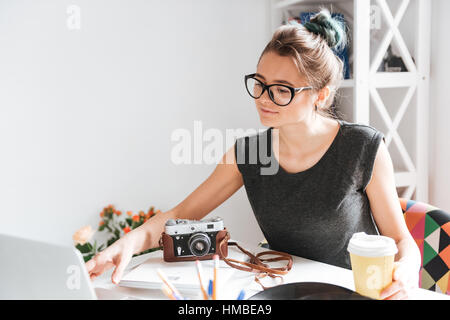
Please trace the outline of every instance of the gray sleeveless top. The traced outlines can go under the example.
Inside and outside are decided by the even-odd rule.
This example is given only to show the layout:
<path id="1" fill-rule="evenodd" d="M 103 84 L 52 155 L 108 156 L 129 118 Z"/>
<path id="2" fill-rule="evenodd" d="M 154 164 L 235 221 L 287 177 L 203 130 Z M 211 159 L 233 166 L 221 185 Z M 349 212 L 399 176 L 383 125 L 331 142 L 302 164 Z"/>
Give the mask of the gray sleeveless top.
<path id="1" fill-rule="evenodd" d="M 350 269 L 350 261 L 347 246 L 353 233 L 362 232 L 369 234 L 380 234 L 373 219 L 368 198 L 365 189 L 371 178 L 375 158 L 380 142 L 385 136 L 373 127 L 339 120 L 340 128 L 330 147 L 318 162 L 309 169 L 296 173 L 289 173 L 280 166 L 272 151 L 272 127 L 260 133 L 243 137 L 237 139 L 234 146 L 238 168 L 242 175 L 246 192 L 257 221 L 271 249 L 285 252 L 298 256 Z"/>

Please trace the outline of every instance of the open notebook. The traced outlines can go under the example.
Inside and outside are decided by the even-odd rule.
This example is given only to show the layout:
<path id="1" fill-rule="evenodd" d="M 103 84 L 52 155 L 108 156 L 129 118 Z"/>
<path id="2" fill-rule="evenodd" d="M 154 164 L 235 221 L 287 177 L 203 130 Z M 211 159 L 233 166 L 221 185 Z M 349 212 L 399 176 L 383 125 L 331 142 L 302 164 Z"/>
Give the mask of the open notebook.
<path id="1" fill-rule="evenodd" d="M 163 254 L 162 249 L 149 254 L 149 259 L 134 268 L 123 277 L 119 284 L 120 286 L 137 288 L 154 289 L 160 289 L 163 284 L 156 271 L 158 268 L 162 270 L 173 285 L 178 289 L 191 291 L 200 290 L 199 281 L 195 261 L 167 262 L 163 261 Z M 218 274 L 219 282 L 222 286 L 226 285 L 235 273 L 243 272 L 227 265 L 224 261 L 220 260 Z M 201 263 L 203 271 L 203 276 L 202 280 L 206 290 L 210 279 L 213 279 L 214 260 L 203 260 Z M 249 261 L 248 257 L 235 247 L 229 247 L 227 257 L 241 261 Z"/>

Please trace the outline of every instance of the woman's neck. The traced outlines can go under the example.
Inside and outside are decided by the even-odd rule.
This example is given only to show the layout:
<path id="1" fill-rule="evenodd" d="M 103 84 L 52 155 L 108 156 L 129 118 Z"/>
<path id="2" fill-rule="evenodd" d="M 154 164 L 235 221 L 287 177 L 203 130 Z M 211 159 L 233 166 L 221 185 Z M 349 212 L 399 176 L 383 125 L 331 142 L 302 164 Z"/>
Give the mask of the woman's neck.
<path id="1" fill-rule="evenodd" d="M 330 125 L 333 120 L 321 116 L 317 116 L 310 119 L 301 121 L 296 123 L 288 124 L 278 127 L 278 141 L 279 145 L 283 151 L 283 153 L 292 154 L 300 154 L 309 152 L 309 150 L 313 149 L 323 141 L 324 137 L 330 135 L 330 131 L 335 129 Z M 276 132 L 275 134 L 274 134 L 277 139 Z"/>

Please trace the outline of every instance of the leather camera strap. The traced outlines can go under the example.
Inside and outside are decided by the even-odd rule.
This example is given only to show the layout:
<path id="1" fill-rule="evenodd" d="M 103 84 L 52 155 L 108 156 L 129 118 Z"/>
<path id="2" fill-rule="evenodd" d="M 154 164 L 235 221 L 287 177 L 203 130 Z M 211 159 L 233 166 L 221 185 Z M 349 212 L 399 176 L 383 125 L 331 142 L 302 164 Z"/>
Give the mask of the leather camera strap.
<path id="1" fill-rule="evenodd" d="M 286 253 L 272 250 L 268 250 L 260 252 L 255 255 L 246 250 L 235 242 L 228 242 L 230 237 L 228 231 L 226 235 L 221 241 L 218 249 L 218 253 L 221 259 L 230 266 L 239 270 L 256 273 L 255 277 L 255 281 L 261 285 L 264 290 L 268 288 L 261 283 L 259 279 L 268 276 L 275 278 L 279 278 L 283 280 L 281 276 L 286 274 L 291 270 L 293 262 L 292 256 Z M 236 246 L 245 254 L 250 257 L 250 262 L 245 262 L 225 257 L 223 254 L 222 247 L 227 246 Z M 276 268 L 271 268 L 264 262 L 270 262 L 283 261 L 283 260 L 288 262 L 285 266 Z M 263 256 L 273 256 L 268 258 L 260 258 Z"/>

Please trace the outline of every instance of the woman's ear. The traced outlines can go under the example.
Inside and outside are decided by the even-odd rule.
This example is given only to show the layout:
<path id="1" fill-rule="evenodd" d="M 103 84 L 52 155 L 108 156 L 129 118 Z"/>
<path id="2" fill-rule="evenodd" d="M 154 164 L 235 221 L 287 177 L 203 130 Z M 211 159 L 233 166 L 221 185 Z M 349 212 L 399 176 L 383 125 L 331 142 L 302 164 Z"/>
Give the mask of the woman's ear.
<path id="1" fill-rule="evenodd" d="M 327 100 L 330 95 L 331 91 L 329 86 L 325 86 L 325 87 L 321 89 L 318 91 L 318 95 L 316 100 L 315 105 L 322 106 Z"/>

